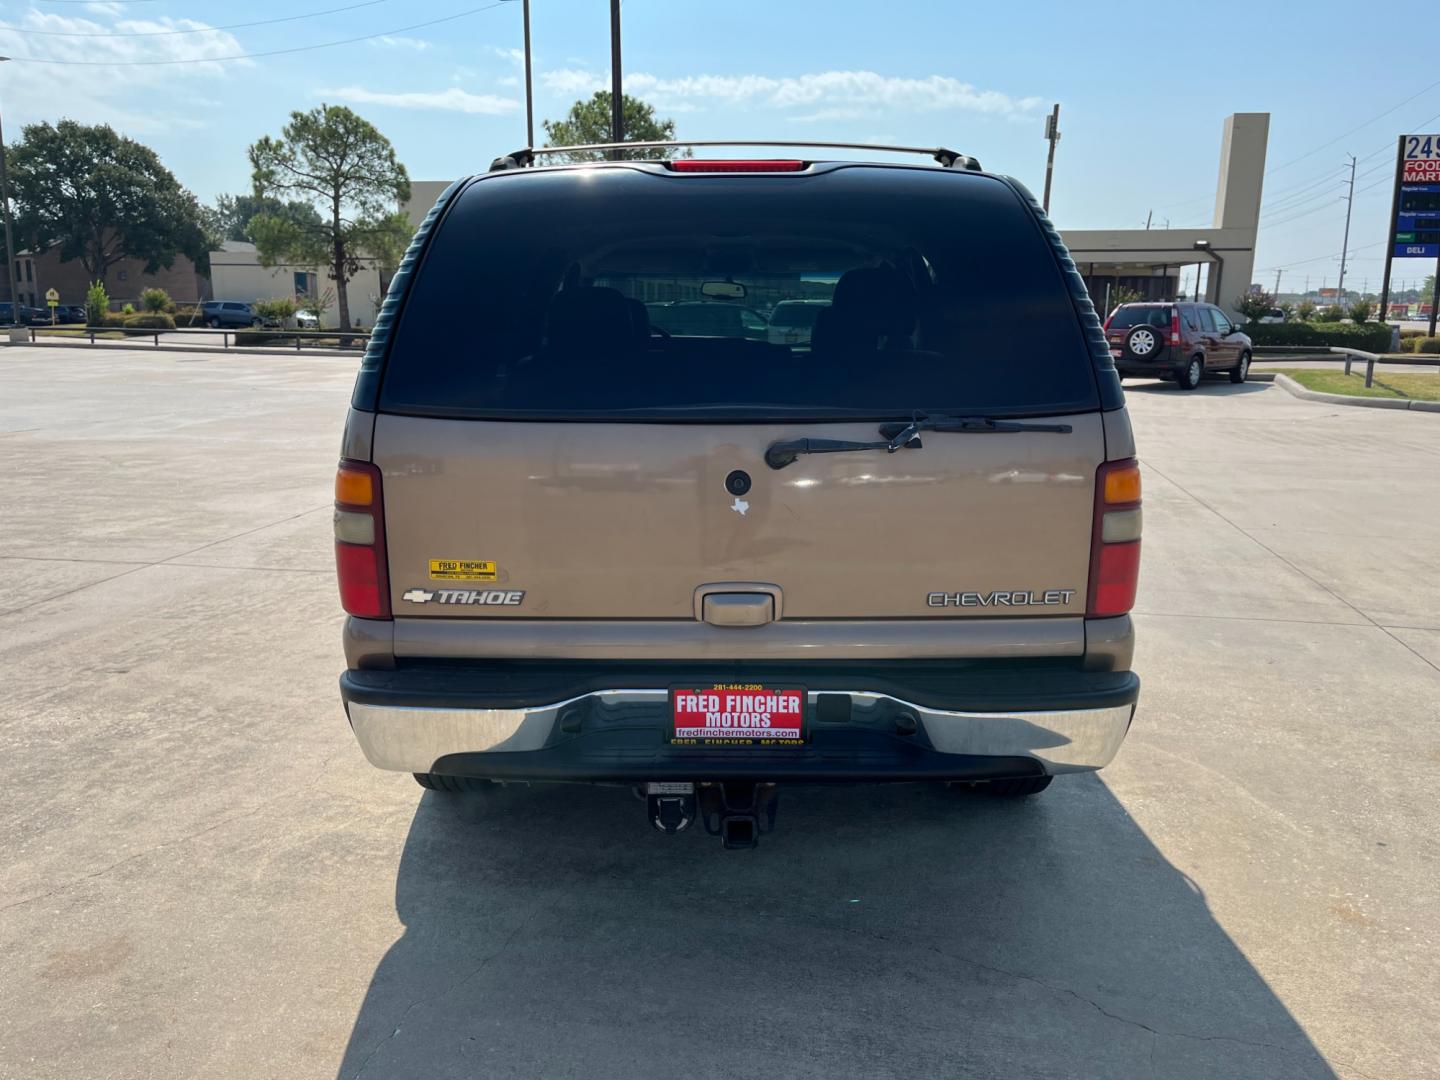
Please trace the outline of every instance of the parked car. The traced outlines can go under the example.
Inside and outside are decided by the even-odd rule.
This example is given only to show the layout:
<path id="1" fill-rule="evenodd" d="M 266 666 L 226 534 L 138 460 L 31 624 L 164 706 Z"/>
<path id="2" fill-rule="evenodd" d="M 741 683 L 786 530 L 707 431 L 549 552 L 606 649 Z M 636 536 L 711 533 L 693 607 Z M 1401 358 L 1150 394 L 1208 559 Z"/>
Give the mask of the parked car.
<path id="1" fill-rule="evenodd" d="M 212 300 L 204 302 L 202 306 L 203 317 L 206 325 L 212 328 L 260 327 L 264 321 L 255 312 L 251 304 L 246 302 Z"/>
<path id="2" fill-rule="evenodd" d="M 50 314 L 48 308 L 42 309 L 23 304 L 13 306 L 9 301 L 0 303 L 0 323 L 8 325 L 18 324 L 27 325 L 45 324 L 50 322 Z"/>
<path id="3" fill-rule="evenodd" d="M 62 304 L 56 306 L 54 318 L 56 323 L 76 324 L 84 324 L 88 318 L 87 309 L 81 305 L 68 305 Z"/>
<path id="4" fill-rule="evenodd" d="M 1251 339 L 1234 325 L 1223 311 L 1211 304 L 1185 302 L 1165 303 L 1124 303 L 1115 309 L 1105 323 L 1105 333 L 1116 368 L 1121 375 L 1173 379 L 1182 389 L 1195 390 L 1207 372 L 1228 371 L 1231 383 L 1243 383 L 1247 377 L 1253 349 Z"/>
<path id="5" fill-rule="evenodd" d="M 304 311 L 297 311 L 294 317 L 297 328 L 311 330 L 318 329 L 318 320 L 317 316 L 310 312 Z"/>
<path id="6" fill-rule="evenodd" d="M 751 308 L 724 301 L 702 301 L 655 302 L 646 305 L 650 326 L 672 336 L 742 337 L 749 340 L 765 340 L 768 325 L 764 317 Z"/>
<path id="7" fill-rule="evenodd" d="M 809 343 L 813 326 L 821 311 L 829 306 L 829 300 L 806 299 L 782 301 L 776 304 L 769 317 L 767 338 L 772 344 L 804 345 Z"/>
<path id="8" fill-rule="evenodd" d="M 792 782 L 950 782 L 999 796 L 1036 795 L 1058 775 L 1101 768 L 1118 752 L 1138 700 L 1131 617 L 1140 556 L 1140 475 L 1122 388 L 1075 266 L 1033 197 L 1015 181 L 943 151 L 950 168 L 840 161 L 755 163 L 697 162 L 653 160 L 515 168 L 513 158 L 455 185 L 427 217 L 401 264 L 356 380 L 335 481 L 335 549 L 347 666 L 339 687 L 357 741 L 375 767 L 414 773 L 422 787 L 453 793 L 503 780 L 634 785 L 655 828 L 676 833 L 698 818 L 729 847 L 748 847 L 775 822 L 777 785 Z M 657 333 L 638 332 L 657 280 L 699 295 L 835 280 L 833 303 L 817 314 L 808 355 L 754 337 L 743 307 L 650 304 Z"/>
<path id="9" fill-rule="evenodd" d="M 1269 310 L 1256 321 L 1260 324 L 1278 324 L 1283 323 L 1288 320 L 1284 309 L 1274 308 Z"/>

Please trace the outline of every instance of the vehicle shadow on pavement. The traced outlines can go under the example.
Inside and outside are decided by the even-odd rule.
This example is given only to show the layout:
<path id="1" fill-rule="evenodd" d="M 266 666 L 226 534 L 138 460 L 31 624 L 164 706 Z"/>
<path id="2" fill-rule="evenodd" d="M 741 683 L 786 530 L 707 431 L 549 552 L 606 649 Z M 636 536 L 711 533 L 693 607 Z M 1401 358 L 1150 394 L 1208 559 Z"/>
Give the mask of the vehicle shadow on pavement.
<path id="1" fill-rule="evenodd" d="M 727 852 L 698 825 L 676 838 L 653 832 L 632 792 L 615 788 L 505 788 L 481 806 L 431 792 L 421 798 L 400 860 L 395 904 L 405 931 L 379 962 L 339 1068 L 339 1077 L 535 1076 L 636 1077 L 964 1076 L 1313 1078 L 1335 1076 L 1297 1023 L 1211 915 L 1200 887 L 1167 863 L 1098 776 L 1062 777 L 1040 798 L 1010 802 L 927 784 L 854 788 L 782 787 L 778 826 L 753 852 Z"/>
<path id="2" fill-rule="evenodd" d="M 1268 382 L 1248 382 L 1240 384 L 1233 384 L 1225 380 L 1206 379 L 1195 391 L 1184 391 L 1169 380 L 1154 380 L 1137 382 L 1133 380 L 1124 382 L 1125 393 L 1167 394 L 1182 398 L 1189 394 L 1208 396 L 1241 396 L 1264 392 L 1272 385 Z"/>

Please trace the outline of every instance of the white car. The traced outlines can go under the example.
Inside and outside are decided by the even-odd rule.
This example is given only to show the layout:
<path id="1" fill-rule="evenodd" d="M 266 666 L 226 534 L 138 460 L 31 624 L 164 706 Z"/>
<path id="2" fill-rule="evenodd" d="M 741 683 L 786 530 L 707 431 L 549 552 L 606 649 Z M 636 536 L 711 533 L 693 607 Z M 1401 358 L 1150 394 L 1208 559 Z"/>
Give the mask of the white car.
<path id="1" fill-rule="evenodd" d="M 1287 322 L 1285 312 L 1278 308 L 1273 308 L 1268 311 L 1256 321 L 1260 324 L 1275 324 Z"/>
<path id="2" fill-rule="evenodd" d="M 769 317 L 767 337 L 770 344 L 798 345 L 808 345 L 813 327 L 821 311 L 830 306 L 830 300 L 786 300 L 776 304 Z"/>
<path id="3" fill-rule="evenodd" d="M 294 319 L 297 328 L 302 329 L 313 330 L 318 329 L 318 319 L 312 312 L 300 311 L 295 314 Z"/>

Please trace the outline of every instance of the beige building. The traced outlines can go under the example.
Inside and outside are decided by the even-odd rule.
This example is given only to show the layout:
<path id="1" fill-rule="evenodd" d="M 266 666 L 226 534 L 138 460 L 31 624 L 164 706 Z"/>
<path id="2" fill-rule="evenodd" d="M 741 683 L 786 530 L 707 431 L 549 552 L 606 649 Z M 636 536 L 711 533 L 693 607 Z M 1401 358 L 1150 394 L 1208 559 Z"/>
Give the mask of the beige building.
<path id="1" fill-rule="evenodd" d="M 248 302 L 263 299 L 294 297 L 298 300 L 337 291 L 325 267 L 284 264 L 268 267 L 261 265 L 254 244 L 242 241 L 225 241 L 218 250 L 210 252 L 213 299 Z M 372 260 L 367 260 L 346 286 L 352 326 L 371 327 L 390 280 Z M 335 326 L 339 323 L 338 302 L 332 301 L 322 319 L 322 325 Z"/>

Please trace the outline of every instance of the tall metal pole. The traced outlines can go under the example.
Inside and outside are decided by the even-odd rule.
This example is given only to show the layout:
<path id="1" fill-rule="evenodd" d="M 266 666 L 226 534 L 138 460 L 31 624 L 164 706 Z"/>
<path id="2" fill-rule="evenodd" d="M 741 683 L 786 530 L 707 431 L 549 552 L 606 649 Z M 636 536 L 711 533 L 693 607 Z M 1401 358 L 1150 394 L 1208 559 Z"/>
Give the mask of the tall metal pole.
<path id="1" fill-rule="evenodd" d="M 1348 251 L 1348 239 L 1352 214 L 1356 165 L 1357 161 L 1354 155 L 1349 155 L 1351 159 L 1351 174 L 1349 182 L 1349 193 L 1346 198 L 1347 208 L 1339 278 L 1337 289 L 1337 307 L 1343 303 L 1343 289 Z"/>
<path id="2" fill-rule="evenodd" d="M 623 102 L 622 83 L 621 46 L 620 0 L 610 0 L 611 20 L 611 86 L 612 102 L 611 143 L 619 143 L 624 141 Z M 620 158 L 620 151 L 615 151 L 615 158 Z"/>
<path id="3" fill-rule="evenodd" d="M 1052 186 L 1054 160 L 1056 145 L 1060 138 L 1058 123 L 1060 106 L 1057 102 L 1053 107 L 1052 112 L 1047 118 L 1045 136 L 1049 144 L 1042 206 L 1048 215 L 1049 210 Z"/>
<path id="4" fill-rule="evenodd" d="M 533 107 L 532 60 L 531 45 L 530 0 L 523 0 L 524 67 L 526 108 L 526 145 L 531 148 L 535 147 Z"/>
<path id="5" fill-rule="evenodd" d="M 1276 277 L 1274 295 L 1278 298 L 1280 291 L 1280 286 L 1281 276 L 1283 272 L 1283 268 L 1281 268 L 1276 270 Z"/>
<path id="6" fill-rule="evenodd" d="M 1437 321 L 1437 307 L 1440 307 L 1440 257 L 1437 257 L 1431 297 L 1431 307 L 1428 336 L 1432 338 L 1436 337 Z"/>
<path id="7" fill-rule="evenodd" d="M 1395 233 L 1398 220 L 1401 180 L 1403 173 L 1405 136 L 1397 136 L 1396 172 L 1393 187 L 1392 204 L 1388 234 L 1386 238 L 1386 253 L 1380 300 L 1380 317 L 1382 321 L 1388 321 L 1388 306 L 1395 241 Z"/>
<path id="8" fill-rule="evenodd" d="M 8 284 L 9 302 L 9 325 L 19 325 L 16 283 L 16 254 L 13 239 L 12 217 L 8 189 L 8 169 L 3 134 L 3 125 L 0 125 L 0 203 L 3 203 L 4 235 L 6 254 L 6 280 Z M 9 57 L 0 56 L 0 62 L 9 61 Z"/>

